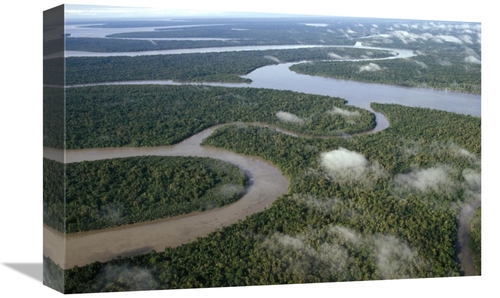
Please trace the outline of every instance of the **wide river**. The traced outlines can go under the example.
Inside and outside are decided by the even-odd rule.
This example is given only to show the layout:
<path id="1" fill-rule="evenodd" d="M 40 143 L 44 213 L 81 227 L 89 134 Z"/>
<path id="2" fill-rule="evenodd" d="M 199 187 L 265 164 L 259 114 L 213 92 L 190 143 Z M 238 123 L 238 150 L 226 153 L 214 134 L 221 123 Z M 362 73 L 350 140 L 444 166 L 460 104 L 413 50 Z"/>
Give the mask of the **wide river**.
<path id="1" fill-rule="evenodd" d="M 224 207 L 177 217 L 138 224 L 96 231 L 71 234 L 65 236 L 49 227 L 44 226 L 44 255 L 49 256 L 63 268 L 70 268 L 76 265 L 80 266 L 96 261 L 108 261 L 119 255 L 124 256 L 149 252 L 151 250 L 161 251 L 167 246 L 176 246 L 205 235 L 216 229 L 230 224 L 249 215 L 263 210 L 282 194 L 287 192 L 289 182 L 276 167 L 256 158 L 237 154 L 221 149 L 203 147 L 199 145 L 202 140 L 211 134 L 216 127 L 212 127 L 174 146 L 133 148 L 114 148 L 75 150 L 60 151 L 44 147 L 44 157 L 68 163 L 89 160 L 145 155 L 186 156 L 202 156 L 216 158 L 235 164 L 250 177 L 251 184 L 245 196 L 237 202 Z M 481 117 L 481 96 L 462 93 L 420 88 L 411 88 L 358 82 L 298 74 L 288 69 L 294 63 L 281 63 L 260 68 L 244 76 L 253 81 L 247 84 L 206 83 L 206 85 L 237 87 L 268 88 L 339 97 L 346 99 L 348 104 L 374 111 L 369 106 L 369 102 L 392 103 L 437 109 Z M 110 82 L 91 85 L 138 84 L 180 84 L 169 80 L 164 81 L 142 81 Z M 389 124 L 385 116 L 376 112 L 377 126 L 374 132 L 387 128 Z M 162 54 L 178 54 L 198 52 L 206 52 L 208 49 L 187 49 L 189 50 L 162 51 Z M 398 58 L 406 58 L 415 55 L 410 51 L 404 50 L 386 49 L 398 53 Z M 208 51 L 248 50 L 249 47 L 237 48 L 212 48 Z M 121 53 L 88 53 L 88 56 L 113 56 Z M 279 46 L 276 48 L 297 48 L 298 46 Z M 261 50 L 269 48 L 251 47 L 251 50 Z M 134 54 L 151 55 L 151 51 Z M 82 52 L 65 54 L 79 56 Z M 315 45 L 299 46 L 299 47 L 312 47 Z"/>

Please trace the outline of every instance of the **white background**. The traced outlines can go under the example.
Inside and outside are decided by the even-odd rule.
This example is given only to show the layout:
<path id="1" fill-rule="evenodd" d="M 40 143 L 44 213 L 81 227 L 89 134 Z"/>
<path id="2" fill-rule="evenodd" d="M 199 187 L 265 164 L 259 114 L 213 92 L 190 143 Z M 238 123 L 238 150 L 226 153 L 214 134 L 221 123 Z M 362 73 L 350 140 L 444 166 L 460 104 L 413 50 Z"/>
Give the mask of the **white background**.
<path id="1" fill-rule="evenodd" d="M 178 1 L 108 1 L 97 1 L 70 1 L 65 4 L 86 4 L 132 6 L 160 6 L 178 9 L 187 9 L 268 12 L 314 14 L 348 16 L 401 18 L 435 20 L 472 21 L 482 23 L 482 59 L 483 79 L 482 107 L 483 227 L 483 257 L 481 277 L 430 279 L 281 286 L 270 286 L 214 289 L 135 292 L 100 294 L 81 294 L 86 297 L 162 297 L 166 295 L 174 297 L 216 297 L 289 296 L 294 297 L 323 295 L 356 297 L 362 295 L 381 297 L 420 297 L 424 295 L 431 297 L 443 296 L 448 297 L 494 297 L 499 291 L 495 283 L 498 279 L 496 248 L 497 218 L 499 196 L 495 189 L 499 177 L 496 171 L 498 160 L 495 149 L 498 124 L 498 93 L 495 89 L 498 85 L 495 74 L 498 63 L 494 60 L 498 27 L 492 1 L 451 1 L 421 0 L 417 1 L 387 0 L 364 1 L 351 0 L 339 5 L 335 0 L 326 1 L 307 0 L 303 2 L 258 0 L 242 1 L 223 1 L 219 0 L 199 1 L 182 0 Z M 1 10 L 1 43 L 2 59 L 0 65 L 2 80 L 0 102 L 1 139 L 0 202 L 1 237 L 0 242 L 0 297 L 60 297 L 59 293 L 42 285 L 42 70 L 42 29 L 43 11 L 64 3 L 55 1 L 6 1 Z M 13 268 L 32 268 L 26 271 Z"/>

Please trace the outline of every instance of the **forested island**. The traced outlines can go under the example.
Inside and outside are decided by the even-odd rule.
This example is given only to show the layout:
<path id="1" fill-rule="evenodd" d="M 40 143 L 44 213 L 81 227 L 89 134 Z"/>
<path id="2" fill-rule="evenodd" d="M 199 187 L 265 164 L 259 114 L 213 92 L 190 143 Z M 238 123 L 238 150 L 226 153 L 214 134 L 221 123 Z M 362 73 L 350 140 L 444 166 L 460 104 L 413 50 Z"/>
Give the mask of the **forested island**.
<path id="1" fill-rule="evenodd" d="M 382 58 L 395 56 L 392 52 L 383 50 L 372 50 L 352 48 L 340 48 L 318 47 L 297 49 L 277 50 L 249 51 L 180 54 L 174 55 L 160 55 L 127 57 L 123 56 L 111 57 L 71 57 L 65 58 L 66 68 L 66 84 L 71 85 L 105 82 L 136 80 L 172 80 L 182 82 L 230 82 L 243 83 L 250 81 L 241 77 L 255 69 L 268 65 L 278 64 L 280 62 L 296 62 L 306 60 L 322 60 L 331 59 L 331 52 L 339 51 L 354 58 L 366 57 L 375 58 Z M 51 70 L 60 69 L 61 59 L 46 59 L 44 62 L 45 84 L 51 84 Z M 98 67 L 99 71 L 94 71 Z"/>
<path id="2" fill-rule="evenodd" d="M 446 52 L 446 54 L 423 54 L 416 57 L 405 59 L 399 59 L 371 62 L 355 62 L 351 63 L 333 62 L 320 62 L 295 64 L 289 68 L 296 72 L 306 74 L 377 83 L 398 85 L 408 87 L 430 88 L 481 94 L 481 66 L 480 61 L 472 58 L 467 53 L 453 52 Z"/>
<path id="3" fill-rule="evenodd" d="M 287 193 L 279 196 L 262 210 L 184 244 L 64 269 L 44 255 L 44 283 L 66 293 L 77 293 L 217 287 L 418 278 L 451 277 L 461 276 L 456 244 L 459 240 L 460 212 L 481 200 L 481 117 L 421 107 L 372 102 L 370 111 L 353 105 L 344 98 L 262 88 L 207 86 L 202 83 L 219 82 L 249 83 L 249 79 L 242 76 L 262 67 L 288 62 L 296 63 L 290 70 L 311 75 L 403 86 L 450 90 L 474 94 L 481 94 L 481 63 L 480 24 L 348 18 L 257 20 L 215 19 L 201 21 L 135 22 L 118 21 L 91 26 L 95 28 L 155 28 L 150 31 L 119 33 L 97 38 L 82 38 L 71 31 L 66 50 L 114 52 L 243 45 L 326 45 L 322 47 L 300 49 L 104 57 L 71 57 L 44 60 L 45 84 L 50 85 L 59 68 L 64 64 L 66 79 L 64 120 L 49 109 L 60 88 L 44 86 L 44 146 L 78 151 L 84 149 L 170 146 L 179 143 L 216 125 L 221 125 L 201 141 L 201 146 L 260 160 L 277 167 L 289 181 Z M 66 235 L 103 230 L 204 211 L 238 201 L 253 179 L 233 165 L 215 159 L 197 157 L 143 156 L 68 163 L 64 164 L 44 158 L 44 224 Z M 476 275 L 481 275 L 481 212 L 479 207 L 470 222 L 470 247 Z M 112 85 L 108 82 L 173 80 L 183 85 Z M 373 111 L 387 117 L 390 127 L 376 132 L 377 118 Z M 410 49 L 415 56 L 399 60 L 390 49 Z M 352 47 L 362 45 L 385 48 L 380 50 Z M 63 138 L 60 132 L 60 121 L 65 121 Z M 62 170 L 67 181 L 63 189 Z M 86 85 L 102 82 L 103 86 Z"/>
<path id="4" fill-rule="evenodd" d="M 72 233 L 95 230 L 171 217 L 198 211 L 208 210 L 234 202 L 244 194 L 248 178 L 244 173 L 235 166 L 216 159 L 193 157 L 170 157 L 149 156 L 145 157 L 118 158 L 107 160 L 66 164 L 66 184 L 65 199 L 57 195 L 58 187 L 45 182 L 44 197 L 44 223 L 64 233 Z M 58 163 L 44 158 L 44 170 L 49 175 L 62 165 Z M 64 200 L 65 208 L 61 208 Z"/>

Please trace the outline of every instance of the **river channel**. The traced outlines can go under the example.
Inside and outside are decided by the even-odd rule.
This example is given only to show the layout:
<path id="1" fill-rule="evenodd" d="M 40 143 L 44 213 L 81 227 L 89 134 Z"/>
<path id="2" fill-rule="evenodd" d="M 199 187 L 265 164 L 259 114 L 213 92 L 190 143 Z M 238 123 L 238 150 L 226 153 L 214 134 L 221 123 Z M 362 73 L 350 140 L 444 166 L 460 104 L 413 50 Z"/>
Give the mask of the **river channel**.
<path id="1" fill-rule="evenodd" d="M 307 60 L 302 62 L 280 63 L 259 68 L 241 77 L 251 79 L 252 83 L 197 83 L 204 85 L 232 87 L 266 88 L 280 90 L 285 90 L 344 98 L 351 105 L 369 110 L 377 115 L 377 122 L 380 126 L 376 128 L 377 131 L 386 128 L 388 124 L 385 116 L 372 110 L 370 106 L 370 102 L 391 103 L 417 107 L 424 107 L 481 117 L 481 99 L 480 95 L 425 88 L 410 88 L 383 84 L 369 83 L 299 74 L 290 70 L 290 66 L 299 63 L 307 63 Z M 270 49 L 289 49 L 318 47 L 324 45 L 304 45 L 298 46 L 293 45 L 289 46 L 256 46 L 208 48 L 156 51 L 125 53 L 127 55 L 149 55 L 153 53 L 170 54 L 178 54 L 252 50 L 254 51 Z M 142 81 L 132 81 L 106 82 L 73 86 L 120 85 L 148 84 L 163 85 L 169 85 L 184 84 L 168 80 L 146 80 Z M 357 59 L 341 60 L 345 62 L 354 61 L 371 61 L 402 58 L 408 58 L 415 55 L 412 51 L 407 50 L 353 46 L 357 48 L 388 50 L 397 54 L 389 58 L 369 59 Z M 123 53 L 66 52 L 66 57 L 74 56 L 104 57 L 125 54 Z M 350 46 L 338 46 L 342 47 L 352 47 Z"/>
<path id="2" fill-rule="evenodd" d="M 389 103 L 394 103 L 408 106 L 425 107 L 481 117 L 481 96 L 479 95 L 424 88 L 410 88 L 381 84 L 367 83 L 299 74 L 289 70 L 290 65 L 304 62 L 282 63 L 266 66 L 255 70 L 243 77 L 253 80 L 248 84 L 214 83 L 205 83 L 209 85 L 233 87 L 272 88 L 270 89 L 286 90 L 345 98 L 349 104 L 369 110 L 373 112 L 369 106 L 370 102 Z M 415 56 L 414 52 L 410 50 L 362 46 L 360 42 L 353 46 L 298 45 L 245 46 L 208 48 L 180 49 L 170 50 L 133 52 L 100 52 L 66 51 L 64 57 L 95 57 L 128 56 L 161 55 L 217 52 L 240 51 L 252 51 L 307 48 L 318 47 L 351 47 L 369 49 L 387 50 L 396 54 L 392 57 L 375 59 L 350 59 L 341 61 L 372 61 L 389 59 L 408 58 Z M 76 25 L 70 25 L 65 31 L 75 37 L 91 37 L 104 38 L 108 35 L 125 32 L 152 31 L 161 27 L 125 28 L 94 28 Z M 92 85 L 113 84 L 177 84 L 169 80 L 161 81 L 150 81 L 111 82 Z M 44 57 L 44 59 L 61 56 L 57 52 L 56 54 Z M 207 24 L 198 26 L 216 26 L 220 24 Z M 174 26 L 172 29 L 186 27 L 188 26 Z M 146 40 L 161 40 L 161 38 L 150 38 Z M 378 113 L 377 117 L 384 117 Z"/>
<path id="3" fill-rule="evenodd" d="M 119 255 L 126 256 L 148 252 L 152 250 L 161 251 L 167 246 L 177 246 L 203 236 L 216 229 L 230 224 L 249 215 L 263 210 L 282 194 L 287 192 L 289 182 L 276 167 L 257 158 L 236 154 L 225 150 L 199 146 L 200 142 L 217 127 L 212 127 L 174 146 L 130 148 L 109 148 L 59 151 L 51 148 L 44 148 L 44 157 L 58 160 L 64 163 L 111 158 L 146 155 L 185 156 L 202 156 L 215 158 L 234 163 L 251 178 L 251 184 L 243 199 L 224 207 L 172 218 L 102 230 L 64 235 L 44 225 L 44 255 L 51 257 L 57 264 L 66 269 L 75 266 L 80 266 L 96 261 L 108 261 Z M 212 83 L 201 83 L 205 85 L 233 87 L 268 88 L 339 97 L 346 99 L 348 104 L 373 111 L 369 106 L 370 102 L 393 103 L 409 106 L 425 107 L 481 117 L 481 96 L 469 94 L 421 88 L 409 88 L 343 80 L 298 74 L 288 69 L 293 63 L 281 63 L 260 68 L 244 76 L 253 81 L 248 84 Z M 90 85 L 141 84 L 181 84 L 176 82 L 166 81 L 132 81 L 99 83 Z M 387 128 L 389 124 L 385 116 L 375 112 L 377 119 L 377 126 L 373 132 Z M 203 52 L 208 49 L 190 49 L 184 50 L 164 51 L 160 54 L 175 54 Z M 405 50 L 385 49 L 399 53 L 397 58 L 406 58 L 414 55 L 411 51 Z M 249 49 L 214 48 L 209 51 L 248 50 Z M 124 53 L 97 53 L 101 56 L 112 56 Z M 73 55 L 79 56 L 81 53 L 66 53 L 66 57 Z M 287 46 L 279 48 L 297 48 L 297 46 Z M 255 48 L 251 50 L 261 50 L 267 48 Z M 144 52 L 145 56 L 153 52 Z M 89 52 L 89 56 L 98 55 Z"/>
<path id="4" fill-rule="evenodd" d="M 165 219 L 107 229 L 63 235 L 50 227 L 44 226 L 44 255 L 49 257 L 62 267 L 66 269 L 87 264 L 96 261 L 106 262 L 118 256 L 127 256 L 148 252 L 152 250 L 161 251 L 168 246 L 173 247 L 186 243 L 198 237 L 204 236 L 220 227 L 229 225 L 254 213 L 262 211 L 269 206 L 281 195 L 287 193 L 289 182 L 279 169 L 259 158 L 241 155 L 222 149 L 200 146 L 201 141 L 212 133 L 218 126 L 214 126 L 199 133 L 173 146 L 145 147 L 134 148 L 130 147 L 85 149 L 81 150 L 68 150 L 64 153 L 60 150 L 49 148 L 44 148 L 44 157 L 66 163 L 124 157 L 152 155 L 159 156 L 190 156 L 209 157 L 222 160 L 238 166 L 250 179 L 246 194 L 236 202 L 226 206 L 202 212 L 197 212 Z"/>

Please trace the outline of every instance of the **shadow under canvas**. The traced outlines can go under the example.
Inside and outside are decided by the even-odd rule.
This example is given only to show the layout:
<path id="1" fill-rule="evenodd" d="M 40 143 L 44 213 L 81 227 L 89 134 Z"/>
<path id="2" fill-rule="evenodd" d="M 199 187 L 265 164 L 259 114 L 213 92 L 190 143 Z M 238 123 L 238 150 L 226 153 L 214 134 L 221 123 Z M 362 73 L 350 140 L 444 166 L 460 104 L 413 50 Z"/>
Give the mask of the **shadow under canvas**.
<path id="1" fill-rule="evenodd" d="M 3 263 L 3 265 L 19 272 L 40 282 L 43 282 L 43 264 L 41 263 Z"/>

